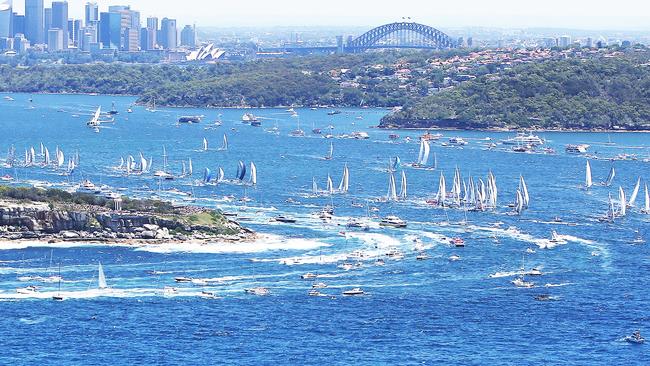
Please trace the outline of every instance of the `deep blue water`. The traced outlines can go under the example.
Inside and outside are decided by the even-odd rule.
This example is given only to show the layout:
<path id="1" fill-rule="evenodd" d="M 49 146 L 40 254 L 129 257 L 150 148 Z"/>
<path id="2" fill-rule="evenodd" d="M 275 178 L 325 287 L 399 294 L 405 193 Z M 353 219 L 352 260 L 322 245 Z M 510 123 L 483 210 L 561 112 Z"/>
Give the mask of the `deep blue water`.
<path id="1" fill-rule="evenodd" d="M 5 243 L 0 248 L 0 364 L 421 364 L 489 364 L 512 365 L 545 364 L 649 364 L 647 345 L 633 346 L 621 340 L 635 329 L 650 335 L 649 244 L 632 244 L 637 235 L 650 240 L 650 217 L 634 209 L 613 224 L 596 220 L 606 212 L 608 192 L 616 198 L 621 185 L 629 195 L 638 177 L 650 178 L 650 140 L 643 134 L 542 133 L 558 154 L 517 154 L 500 145 L 492 151 L 484 150 L 487 136 L 496 142 L 513 134 L 480 132 L 443 132 L 445 137 L 461 136 L 470 142 L 463 149 L 433 144 L 438 161 L 438 171 L 406 170 L 409 182 L 409 200 L 396 204 L 373 202 L 388 191 L 388 158 L 398 156 L 406 163 L 417 159 L 419 131 L 399 132 L 401 142 L 389 143 L 389 132 L 372 128 L 387 111 L 376 109 L 351 109 L 332 117 L 324 110 L 298 109 L 306 139 L 287 136 L 299 123 L 284 110 L 254 110 L 265 126 L 256 128 L 240 123 L 243 110 L 192 110 L 160 108 L 155 114 L 135 106 L 132 115 L 125 112 L 135 99 L 101 96 L 14 95 L 14 102 L 0 100 L 0 152 L 14 145 L 21 160 L 25 149 L 44 143 L 53 152 L 58 145 L 67 155 L 79 151 L 81 164 L 72 178 L 41 168 L 2 169 L 22 183 L 41 184 L 48 182 L 70 189 L 83 178 L 138 196 L 157 196 L 182 202 L 183 198 L 167 191 L 171 188 L 194 193 L 198 204 L 238 213 L 244 225 L 269 236 L 249 244 L 172 245 L 135 247 L 80 244 L 52 245 Z M 466 218 L 461 210 L 432 208 L 424 202 L 435 195 L 441 170 L 446 175 L 449 188 L 456 166 L 466 177 L 485 178 L 491 169 L 498 181 L 501 207 L 494 212 L 467 212 L 468 227 L 455 224 Z M 193 160 L 195 177 L 161 184 L 150 175 L 126 177 L 110 169 L 124 156 L 143 154 L 154 159 L 154 169 L 160 169 L 163 144 L 167 149 L 171 168 L 179 174 L 182 161 Z M 200 186 L 203 169 L 223 167 L 227 178 L 234 178 L 238 160 L 258 165 L 258 187 L 246 189 L 234 185 Z M 604 180 L 612 164 L 618 170 L 613 186 L 582 190 L 586 158 L 564 153 L 565 144 L 588 143 L 601 159 L 591 159 L 595 183 Z M 369 233 L 344 228 L 349 217 L 366 218 L 368 209 L 351 206 L 353 201 L 379 208 L 370 215 L 398 215 L 410 223 L 407 229 L 380 229 L 376 218 Z M 66 301 L 54 302 L 49 298 L 58 291 L 56 283 L 37 283 L 41 293 L 33 298 L 17 296 L 16 289 L 32 283 L 18 281 L 21 276 L 48 276 L 56 273 L 60 262 Z M 312 177 L 323 187 L 329 172 L 337 185 L 346 162 L 351 172 L 350 194 L 310 198 Z M 120 112 L 115 123 L 95 133 L 84 125 L 98 104 L 108 111 L 113 100 Z M 521 174 L 527 179 L 532 205 L 522 216 L 508 216 Z M 510 284 L 525 258 L 525 268 L 540 267 L 545 275 L 529 278 L 536 287 L 525 290 Z M 327 139 L 310 134 L 313 127 L 325 129 L 331 123 L 335 135 L 363 130 L 371 135 L 369 140 Z M 317 272 L 329 287 L 321 291 L 335 297 L 307 297 L 312 282 L 299 279 L 306 272 Z M 348 271 L 338 267 L 355 249 L 368 253 L 361 266 Z M 96 290 L 97 262 L 102 261 L 111 290 L 100 294 Z M 220 280 L 207 287 L 173 283 L 176 276 Z M 325 224 L 312 214 L 333 202 L 336 218 Z M 186 114 L 206 115 L 202 124 L 177 126 L 175 120 Z M 264 297 L 245 295 L 243 289 L 254 286 L 268 286 L 272 295 Z M 420 238 L 431 259 L 417 262 L 413 239 Z M 296 226 L 269 222 L 280 213 L 298 218 Z M 544 249 L 554 229 L 567 243 Z M 368 293 L 362 297 L 343 297 L 342 291 L 361 286 Z M 466 248 L 450 247 L 447 237 L 464 237 Z M 637 154 L 637 161 L 608 161 L 619 154 Z M 399 261 L 383 256 L 392 247 L 406 255 Z M 229 151 L 217 151 L 224 133 L 229 137 Z M 220 299 L 200 298 L 201 290 L 216 292 Z M 237 199 L 245 195 L 254 199 L 243 210 Z M 163 296 L 163 286 L 176 286 L 178 294 Z M 223 126 L 207 129 L 220 113 Z M 540 302 L 534 296 L 548 294 L 556 301 Z M 332 141 L 335 158 L 323 161 Z M 203 138 L 209 139 L 210 151 L 200 152 Z M 378 257 L 386 258 L 386 266 L 374 265 Z M 277 125 L 279 136 L 264 130 Z M 454 254 L 461 256 L 459 261 L 448 260 Z M 550 222 L 558 215 L 564 223 Z"/>

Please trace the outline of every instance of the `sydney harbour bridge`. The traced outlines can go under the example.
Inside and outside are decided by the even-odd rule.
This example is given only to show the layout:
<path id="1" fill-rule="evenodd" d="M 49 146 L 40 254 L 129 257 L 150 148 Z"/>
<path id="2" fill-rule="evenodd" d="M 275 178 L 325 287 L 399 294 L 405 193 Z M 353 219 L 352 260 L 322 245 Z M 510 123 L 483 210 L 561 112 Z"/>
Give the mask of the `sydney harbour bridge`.
<path id="1" fill-rule="evenodd" d="M 282 52 L 303 54 L 312 53 L 329 53 L 333 52 L 342 53 L 356 53 L 374 49 L 431 49 L 436 50 L 453 48 L 457 47 L 457 42 L 444 33 L 432 27 L 414 22 L 395 22 L 374 28 L 361 35 L 356 38 L 350 37 L 345 41 L 342 36 L 337 37 L 337 46 L 312 47 L 290 46 L 261 50 L 268 52 Z"/>

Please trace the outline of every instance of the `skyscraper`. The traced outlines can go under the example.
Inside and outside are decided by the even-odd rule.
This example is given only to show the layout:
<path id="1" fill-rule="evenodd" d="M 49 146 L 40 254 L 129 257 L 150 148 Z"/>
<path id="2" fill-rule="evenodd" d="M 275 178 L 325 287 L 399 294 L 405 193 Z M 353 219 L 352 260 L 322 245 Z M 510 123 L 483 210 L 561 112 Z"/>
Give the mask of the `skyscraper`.
<path id="1" fill-rule="evenodd" d="M 0 0 L 0 38 L 8 38 L 12 36 L 13 30 L 12 18 L 13 18 L 12 0 Z"/>
<path id="2" fill-rule="evenodd" d="M 25 0 L 25 37 L 33 44 L 43 44 L 45 39 L 44 34 L 44 0 Z"/>
<path id="3" fill-rule="evenodd" d="M 48 43 L 49 31 L 52 27 L 51 28 L 52 20 L 52 9 L 50 8 L 45 8 L 44 11 L 44 43 Z"/>
<path id="4" fill-rule="evenodd" d="M 23 15 L 18 15 L 14 12 L 12 21 L 13 23 L 13 27 L 12 36 L 14 36 L 20 34 L 24 35 L 25 31 L 25 16 Z"/>
<path id="5" fill-rule="evenodd" d="M 100 19 L 99 40 L 103 48 L 116 49 L 120 49 L 122 36 L 121 31 L 121 22 L 122 18 L 120 13 L 102 12 L 100 15 Z"/>
<path id="6" fill-rule="evenodd" d="M 52 1 L 52 21 L 51 28 L 61 29 L 63 34 L 63 49 L 67 48 L 69 36 L 68 19 L 68 5 L 67 1 Z"/>
<path id="7" fill-rule="evenodd" d="M 186 25 L 182 31 L 181 34 L 181 44 L 182 46 L 191 47 L 191 48 L 196 47 L 196 30 L 194 26 Z"/>
<path id="8" fill-rule="evenodd" d="M 161 22 L 161 29 L 159 43 L 164 48 L 169 50 L 173 50 L 177 48 L 178 42 L 177 27 L 176 20 L 174 19 L 163 18 Z"/>
<path id="9" fill-rule="evenodd" d="M 99 21 L 99 10 L 98 6 L 96 2 L 88 2 L 85 6 L 85 19 L 84 17 L 85 25 L 87 26 L 95 24 L 95 22 Z"/>
<path id="10" fill-rule="evenodd" d="M 51 52 L 56 52 L 64 50 L 64 45 L 68 42 L 64 38 L 64 34 L 62 29 L 56 28 L 52 28 L 47 32 L 49 33 L 48 38 L 48 50 Z"/>

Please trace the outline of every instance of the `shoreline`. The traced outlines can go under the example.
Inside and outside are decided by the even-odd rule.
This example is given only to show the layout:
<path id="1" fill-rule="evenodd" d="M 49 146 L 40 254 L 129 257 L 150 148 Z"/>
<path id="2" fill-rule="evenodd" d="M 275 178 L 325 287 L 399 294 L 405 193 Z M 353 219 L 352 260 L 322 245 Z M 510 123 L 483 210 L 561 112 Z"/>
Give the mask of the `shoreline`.
<path id="1" fill-rule="evenodd" d="M 436 127 L 388 127 L 376 126 L 372 127 L 379 130 L 394 131 L 460 131 L 495 132 L 500 132 L 509 133 L 526 131 L 527 132 L 553 132 L 564 133 L 568 132 L 577 133 L 650 133 L 650 129 L 634 130 L 622 130 L 618 129 L 614 130 L 602 129 L 580 129 L 562 128 L 554 129 L 532 128 L 470 128 Z"/>

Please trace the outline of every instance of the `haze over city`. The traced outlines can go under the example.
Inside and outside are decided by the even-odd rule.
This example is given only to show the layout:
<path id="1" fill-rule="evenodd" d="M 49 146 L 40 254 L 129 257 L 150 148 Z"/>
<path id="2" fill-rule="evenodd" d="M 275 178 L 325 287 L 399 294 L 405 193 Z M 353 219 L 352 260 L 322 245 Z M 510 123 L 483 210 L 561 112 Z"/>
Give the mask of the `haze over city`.
<path id="1" fill-rule="evenodd" d="M 433 3 L 417 0 L 401 1 L 397 9 L 395 1 L 356 1 L 332 0 L 318 5 L 313 2 L 293 0 L 230 2 L 193 0 L 183 1 L 181 7 L 177 2 L 150 0 L 121 1 L 148 16 L 173 16 L 183 23 L 193 23 L 205 27 L 262 26 L 293 26 L 316 25 L 345 26 L 370 26 L 398 20 L 402 17 L 411 17 L 414 21 L 439 27 L 467 27 L 472 26 L 510 28 L 531 28 L 535 27 L 604 30 L 641 30 L 650 28 L 646 18 L 637 14 L 650 14 L 650 3 L 633 0 L 623 0 L 614 2 L 602 0 L 590 1 L 570 1 L 552 0 L 536 2 L 508 0 L 485 1 L 477 0 L 465 1 L 461 4 L 454 2 L 441 2 Z M 85 0 L 69 0 L 70 17 L 82 18 Z M 24 1 L 14 1 L 14 10 L 24 12 Z M 103 0 L 96 3 L 102 8 L 121 2 Z M 47 7 L 52 1 L 44 1 Z"/>

